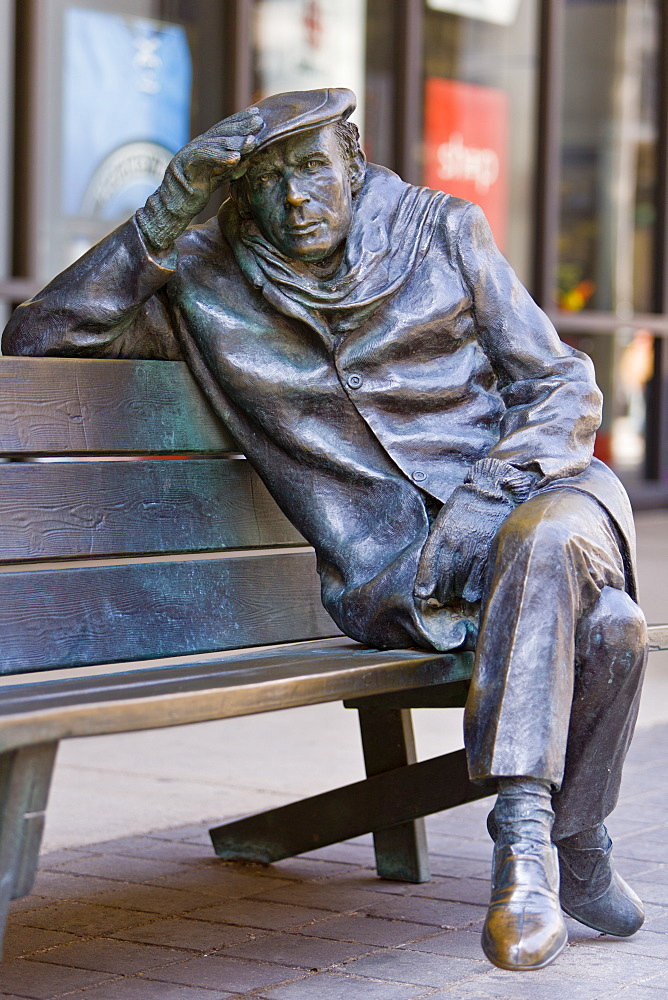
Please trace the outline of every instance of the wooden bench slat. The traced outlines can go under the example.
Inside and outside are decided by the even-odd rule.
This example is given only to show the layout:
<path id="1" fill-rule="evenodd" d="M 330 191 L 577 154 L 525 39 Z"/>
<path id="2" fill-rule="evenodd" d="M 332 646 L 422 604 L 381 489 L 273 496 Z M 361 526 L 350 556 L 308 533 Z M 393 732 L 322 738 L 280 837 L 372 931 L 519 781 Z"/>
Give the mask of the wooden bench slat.
<path id="1" fill-rule="evenodd" d="M 221 452 L 237 450 L 232 438 L 210 408 L 183 362 L 2 357 L 0 365 L 0 453 L 19 454 Z"/>
<path id="2" fill-rule="evenodd" d="M 222 657 L 219 661 L 191 662 L 170 668 L 150 667 L 115 674 L 3 687 L 0 705 L 0 751 L 35 742 L 78 736 L 161 727 L 269 711 L 348 698 L 357 698 L 416 687 L 441 685 L 469 679 L 474 655 L 413 650 L 378 651 L 364 647 L 343 637 L 335 642 L 317 641 L 282 649 L 247 651 Z"/>
<path id="3" fill-rule="evenodd" d="M 648 634 L 650 651 L 662 650 L 668 650 L 668 624 L 652 625 L 648 626 Z"/>
<path id="4" fill-rule="evenodd" d="M 15 463 L 0 465 L 0 532 L 3 560 L 12 560 L 214 550 L 260 546 L 305 544 L 301 536 L 280 511 L 248 462 L 219 459 L 199 459 L 182 461 L 72 462 L 47 464 Z"/>
<path id="5" fill-rule="evenodd" d="M 340 633 L 319 602 L 319 585 L 313 552 L 289 552 L 231 558 L 184 560 L 157 560 L 153 562 L 0 573 L 0 633 L 3 637 L 0 653 L 0 673 L 17 673 L 59 667 L 70 667 L 180 655 L 334 636 Z"/>

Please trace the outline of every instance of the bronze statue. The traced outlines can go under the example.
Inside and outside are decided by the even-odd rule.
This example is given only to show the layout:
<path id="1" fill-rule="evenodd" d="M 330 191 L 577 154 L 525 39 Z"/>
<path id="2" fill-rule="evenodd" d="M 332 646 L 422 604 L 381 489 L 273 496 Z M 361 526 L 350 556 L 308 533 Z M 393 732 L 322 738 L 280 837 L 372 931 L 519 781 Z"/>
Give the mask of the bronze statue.
<path id="1" fill-rule="evenodd" d="M 476 648 L 476 664 L 464 721 L 470 776 L 499 792 L 488 825 L 495 844 L 492 894 L 482 945 L 491 962 L 511 970 L 542 968 L 559 954 L 568 940 L 562 910 L 601 932 L 632 935 L 643 922 L 642 904 L 615 871 L 604 820 L 616 803 L 624 759 L 635 722 L 646 655 L 646 623 L 634 599 L 633 524 L 627 497 L 612 471 L 591 456 L 602 401 L 588 357 L 564 345 L 495 246 L 482 213 L 476 206 L 439 192 L 409 185 L 383 166 L 367 165 L 349 116 L 355 105 L 351 91 L 331 89 L 274 96 L 212 128 L 176 154 L 159 189 L 135 215 L 15 312 L 3 336 L 7 354 L 185 359 L 211 402 L 286 514 L 316 549 L 324 605 L 345 633 L 372 647 Z M 216 217 L 203 225 L 189 225 L 221 182 L 230 181 L 230 196 Z"/>

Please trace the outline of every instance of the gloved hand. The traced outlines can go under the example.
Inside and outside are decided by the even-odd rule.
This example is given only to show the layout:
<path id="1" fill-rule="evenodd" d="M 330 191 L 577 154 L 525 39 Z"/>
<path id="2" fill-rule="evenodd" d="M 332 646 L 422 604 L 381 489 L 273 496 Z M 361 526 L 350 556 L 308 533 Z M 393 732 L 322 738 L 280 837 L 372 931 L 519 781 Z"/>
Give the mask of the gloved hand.
<path id="1" fill-rule="evenodd" d="M 255 135 L 264 127 L 257 108 L 249 108 L 222 121 L 183 147 L 170 162 L 161 185 L 137 213 L 136 217 L 141 231 L 153 248 L 160 250 L 169 247 L 206 205 L 215 189 L 223 182 L 241 176 L 245 170 L 240 161 L 251 153 L 256 143 Z"/>
<path id="2" fill-rule="evenodd" d="M 435 519 L 420 558 L 414 592 L 416 598 L 429 601 L 436 605 L 444 605 L 461 597 L 471 603 L 480 601 L 486 564 L 492 542 L 503 522 L 519 502 L 526 499 L 535 481 L 533 476 L 496 459 L 483 459 L 472 466 L 464 483 L 456 488 Z"/>

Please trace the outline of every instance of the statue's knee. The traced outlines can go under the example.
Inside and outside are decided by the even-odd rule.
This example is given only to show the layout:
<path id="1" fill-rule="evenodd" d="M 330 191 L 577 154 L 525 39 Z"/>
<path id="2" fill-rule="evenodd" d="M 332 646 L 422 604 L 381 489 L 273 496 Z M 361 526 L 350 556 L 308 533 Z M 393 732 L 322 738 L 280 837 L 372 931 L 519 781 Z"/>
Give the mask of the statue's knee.
<path id="1" fill-rule="evenodd" d="M 588 644 L 626 652 L 636 658 L 643 654 L 647 646 L 647 629 L 645 617 L 640 608 L 626 592 L 612 587 L 604 587 L 596 604 L 582 623 Z"/>

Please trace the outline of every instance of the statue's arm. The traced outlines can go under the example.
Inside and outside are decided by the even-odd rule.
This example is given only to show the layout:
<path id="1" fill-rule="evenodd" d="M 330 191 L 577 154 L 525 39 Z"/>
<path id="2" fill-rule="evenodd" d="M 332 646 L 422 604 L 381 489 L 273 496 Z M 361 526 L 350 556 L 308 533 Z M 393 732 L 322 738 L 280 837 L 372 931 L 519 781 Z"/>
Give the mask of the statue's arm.
<path id="1" fill-rule="evenodd" d="M 489 550 L 495 536 L 508 514 L 529 496 L 534 487 L 583 471 L 591 461 L 595 431 L 600 424 L 602 396 L 596 385 L 591 360 L 563 344 L 549 320 L 525 290 L 495 244 L 483 213 L 478 207 L 460 202 L 453 212 L 463 213 L 459 219 L 449 218 L 451 259 L 469 290 L 479 342 L 495 372 L 506 409 L 501 421 L 500 438 L 485 458 L 473 464 L 464 483 L 457 487 L 437 516 L 421 556 L 415 587 L 416 598 L 445 604 L 460 596 L 471 602 L 480 600 Z"/>
<path id="2" fill-rule="evenodd" d="M 560 477 L 576 475 L 587 467 L 591 460 L 595 433 L 601 421 L 602 396 L 595 382 L 593 365 L 588 357 L 562 343 L 548 318 L 532 299 L 494 243 L 487 221 L 479 208 L 472 205 L 464 212 L 456 239 L 457 260 L 471 295 L 479 341 L 496 375 L 506 410 L 501 422 L 501 440 L 489 451 L 489 456 L 536 475 L 539 485 Z"/>
<path id="3" fill-rule="evenodd" d="M 134 218 L 109 235 L 58 276 L 33 298 L 18 307 L 12 316 L 2 336 L 2 353 L 6 355 L 165 358 L 178 358 L 180 354 L 174 336 L 163 291 L 174 273 L 175 256 L 173 252 L 154 252 L 148 247 Z"/>
<path id="4" fill-rule="evenodd" d="M 177 239 L 206 206 L 214 190 L 224 181 L 241 175 L 245 169 L 245 159 L 252 151 L 263 122 L 254 107 L 225 119 L 181 149 L 171 161 L 159 188 L 129 222 L 118 228 L 14 313 L 2 337 L 3 354 L 154 358 L 179 358 L 180 354 L 170 318 L 166 288 L 177 267 Z"/>

